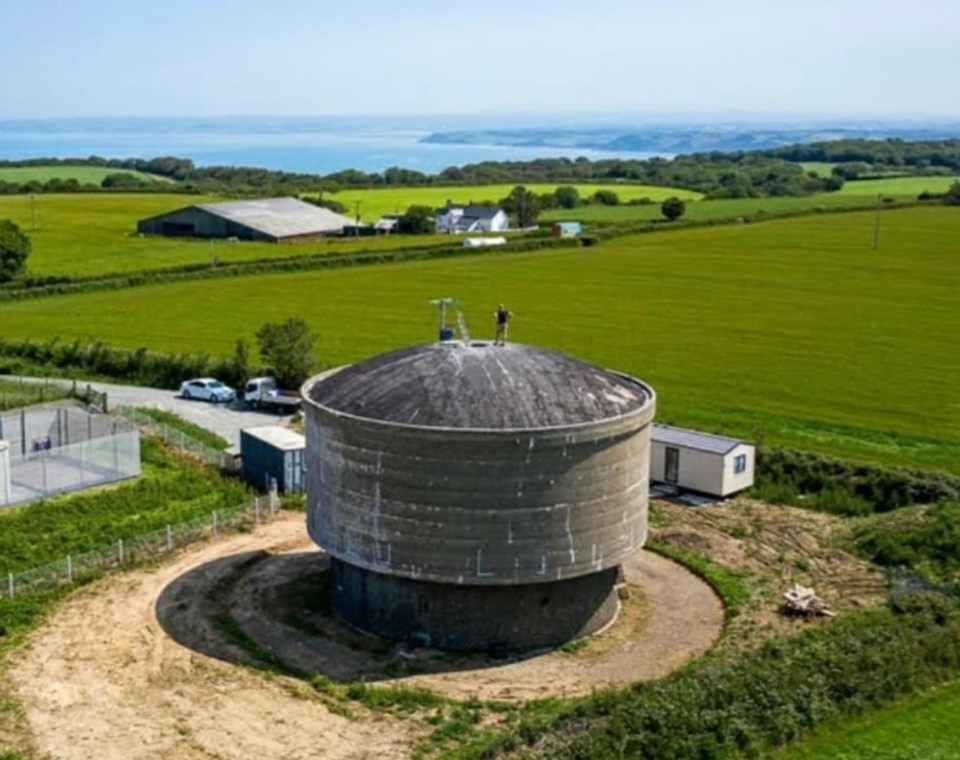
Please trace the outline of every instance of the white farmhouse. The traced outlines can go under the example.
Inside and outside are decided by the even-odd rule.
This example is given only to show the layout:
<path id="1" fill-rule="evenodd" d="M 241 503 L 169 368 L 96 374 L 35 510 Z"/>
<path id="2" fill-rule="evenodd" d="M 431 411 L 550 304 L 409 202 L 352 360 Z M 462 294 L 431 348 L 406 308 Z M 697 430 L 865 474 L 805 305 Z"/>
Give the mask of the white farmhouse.
<path id="1" fill-rule="evenodd" d="M 446 206 L 436 210 L 437 226 L 438 232 L 456 234 L 506 231 L 509 227 L 509 219 L 506 213 L 502 209 L 491 206 L 470 205 L 464 206 L 448 202 Z"/>
<path id="2" fill-rule="evenodd" d="M 651 433 L 651 447 L 650 480 L 717 497 L 724 497 L 751 487 L 754 481 L 755 447 L 740 440 L 671 426 L 654 424 Z"/>

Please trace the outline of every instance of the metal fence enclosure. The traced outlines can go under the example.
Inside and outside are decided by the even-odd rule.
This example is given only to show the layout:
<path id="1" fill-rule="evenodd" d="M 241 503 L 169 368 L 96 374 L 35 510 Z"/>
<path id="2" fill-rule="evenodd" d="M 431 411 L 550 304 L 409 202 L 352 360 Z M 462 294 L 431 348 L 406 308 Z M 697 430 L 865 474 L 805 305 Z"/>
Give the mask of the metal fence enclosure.
<path id="1" fill-rule="evenodd" d="M 252 528 L 273 519 L 280 509 L 280 502 L 276 491 L 250 502 L 181 523 L 168 525 L 156 531 L 129 537 L 82 554 L 69 555 L 57 561 L 16 573 L 4 573 L 0 567 L 0 599 L 16 597 L 51 589 L 112 570 L 132 567 L 142 562 L 161 557 L 177 549 L 199 541 L 218 537 L 223 532 Z"/>
<path id="2" fill-rule="evenodd" d="M 140 476 L 140 442 L 137 427 L 124 419 L 88 411 L 76 405 L 48 405 L 25 408 L 0 415 L 0 440 L 6 443 L 5 451 L 0 453 L 0 507 L 22 504 L 52 495 Z"/>

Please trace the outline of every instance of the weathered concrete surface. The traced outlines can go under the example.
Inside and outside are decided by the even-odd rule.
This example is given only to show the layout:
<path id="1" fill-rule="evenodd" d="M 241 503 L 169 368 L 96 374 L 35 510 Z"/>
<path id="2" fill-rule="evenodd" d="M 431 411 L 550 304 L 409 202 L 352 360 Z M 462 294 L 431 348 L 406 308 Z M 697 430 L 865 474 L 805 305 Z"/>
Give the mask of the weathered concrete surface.
<path id="1" fill-rule="evenodd" d="M 338 412 L 371 420 L 440 428 L 498 429 L 537 429 L 581 424 L 618 417 L 639 410 L 651 401 L 652 391 L 634 379 L 602 369 L 557 352 L 520 344 L 495 345 L 485 342 L 448 341 L 400 349 L 327 375 L 323 382 L 305 385 L 306 394 L 320 406 Z"/>
<path id="2" fill-rule="evenodd" d="M 594 630 L 612 617 L 613 570 L 643 545 L 646 540 L 650 428 L 656 401 L 652 390 L 639 381 L 542 349 L 517 345 L 441 343 L 395 352 L 314 378 L 303 387 L 307 445 L 308 530 L 312 538 L 339 562 L 340 588 L 333 600 L 346 619 L 397 638 L 421 630 L 409 617 L 411 606 L 445 610 L 431 616 L 426 632 L 457 649 L 501 643 L 519 647 L 550 645 Z M 528 629 L 507 619 L 544 598 L 557 601 L 554 628 L 534 616 Z M 526 587 L 561 584 L 552 594 Z"/>
<path id="3" fill-rule="evenodd" d="M 650 423 L 654 409 L 653 392 L 639 382 L 593 368 L 600 389 L 614 378 L 643 394 L 643 404 L 629 403 L 624 414 L 566 426 L 497 430 L 463 426 L 476 418 L 482 426 L 490 420 L 487 407 L 498 402 L 483 395 L 464 395 L 455 416 L 458 426 L 445 427 L 436 407 L 427 416 L 436 426 L 406 425 L 339 412 L 315 401 L 326 396 L 326 382 L 337 382 L 345 370 L 356 380 L 366 374 L 352 368 L 319 376 L 304 386 L 307 444 L 308 529 L 314 540 L 333 556 L 368 570 L 420 580 L 473 585 L 508 585 L 556 581 L 613 568 L 643 545 L 646 537 Z M 515 346 L 509 352 L 490 346 L 462 349 L 472 360 L 451 363 L 445 357 L 457 348 L 426 352 L 450 378 L 434 375 L 434 384 L 470 386 L 459 378 L 463 372 L 487 376 L 491 364 L 509 371 L 515 387 L 535 388 L 546 362 L 539 349 Z M 403 397 L 403 377 L 416 397 L 422 385 L 419 371 L 407 376 L 384 369 L 381 359 L 373 360 L 392 385 L 365 387 L 371 398 Z M 544 351 L 547 358 L 558 357 L 555 369 L 564 370 L 572 360 Z M 400 352 L 398 360 L 408 366 L 410 357 Z M 526 351 L 534 354 L 538 361 L 528 361 Z"/>
<path id="4" fill-rule="evenodd" d="M 615 586 L 618 576 L 617 568 L 558 582 L 504 586 L 466 586 L 418 581 L 371 572 L 333 558 L 331 562 L 330 594 L 333 607 L 344 620 L 362 629 L 396 640 L 413 640 L 436 648 L 456 650 L 527 650 L 553 646 L 597 632 L 614 619 L 620 606 Z"/>

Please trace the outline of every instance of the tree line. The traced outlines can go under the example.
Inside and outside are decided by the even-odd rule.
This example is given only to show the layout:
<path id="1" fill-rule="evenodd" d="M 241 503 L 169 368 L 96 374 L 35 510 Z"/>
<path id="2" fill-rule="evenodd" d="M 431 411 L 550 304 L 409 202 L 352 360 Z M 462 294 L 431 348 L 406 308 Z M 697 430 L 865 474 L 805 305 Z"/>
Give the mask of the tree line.
<path id="1" fill-rule="evenodd" d="M 846 180 L 871 171 L 895 169 L 912 173 L 960 172 L 960 140 L 926 140 L 922 141 L 846 139 L 765 150 L 698 153 L 667 158 L 634 159 L 542 158 L 525 161 L 490 161 L 448 167 L 433 175 L 396 166 L 375 173 L 349 169 L 324 175 L 232 166 L 197 167 L 190 159 L 167 156 L 148 159 L 110 159 L 94 156 L 82 159 L 39 158 L 20 161 L 0 161 L 0 166 L 96 166 L 118 170 L 102 182 L 100 189 L 134 190 L 148 187 L 155 191 L 204 193 L 230 195 L 293 195 L 305 193 L 335 194 L 339 189 L 414 186 L 444 186 L 517 183 L 623 183 L 678 187 L 703 193 L 709 198 L 794 196 L 838 190 Z M 71 180 L 51 180 L 46 183 L 0 183 L 0 192 L 70 192 L 96 188 Z M 861 166 L 822 177 L 806 172 L 797 162 L 812 161 Z M 133 170 L 174 180 L 170 185 L 156 186 L 133 175 Z"/>

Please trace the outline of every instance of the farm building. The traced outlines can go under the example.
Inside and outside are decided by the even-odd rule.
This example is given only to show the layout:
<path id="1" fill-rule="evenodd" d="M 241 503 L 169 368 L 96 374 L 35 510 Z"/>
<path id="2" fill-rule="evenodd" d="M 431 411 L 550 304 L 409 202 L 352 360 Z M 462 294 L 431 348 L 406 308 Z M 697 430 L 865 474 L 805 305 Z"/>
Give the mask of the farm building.
<path id="1" fill-rule="evenodd" d="M 399 232 L 399 225 L 400 215 L 393 214 L 391 215 L 384 215 L 375 223 L 374 228 L 378 234 L 391 234 Z"/>
<path id="2" fill-rule="evenodd" d="M 352 219 L 329 210 L 292 198 L 285 198 L 233 201 L 195 205 L 140 220 L 137 226 L 139 233 L 207 238 L 233 238 L 243 240 L 278 242 L 328 235 L 341 235 L 345 227 L 355 224 Z"/>
<path id="3" fill-rule="evenodd" d="M 241 429 L 240 450 L 242 474 L 245 480 L 253 485 L 266 491 L 270 490 L 271 481 L 275 482 L 278 490 L 282 493 L 303 493 L 303 455 L 305 447 L 305 439 L 303 435 L 284 427 L 271 425 Z"/>
<path id="4" fill-rule="evenodd" d="M 582 232 L 582 225 L 578 222 L 558 222 L 551 225 L 551 234 L 556 237 L 565 238 L 574 238 L 579 236 Z"/>
<path id="5" fill-rule="evenodd" d="M 352 366 L 330 370 L 309 380 L 303 387 L 307 445 L 308 533 L 331 556 L 330 602 L 339 615 L 353 625 L 388 638 L 427 641 L 434 646 L 455 650 L 528 649 L 552 645 L 599 631 L 618 614 L 620 564 L 644 544 L 647 533 L 649 435 L 656 402 L 653 390 L 640 381 L 543 348 L 507 343 L 444 341 L 395 351 Z"/>
<path id="6" fill-rule="evenodd" d="M 755 446 L 740 440 L 681 428 L 656 424 L 652 426 L 650 455 L 650 479 L 654 482 L 664 483 L 716 497 L 724 497 L 751 487 L 754 481 Z"/>
<path id="7" fill-rule="evenodd" d="M 464 206 L 448 202 L 446 206 L 436 210 L 437 230 L 441 233 L 458 234 L 482 232 L 499 232 L 509 229 L 509 219 L 506 213 L 502 209 L 491 206 L 470 205 Z"/>

